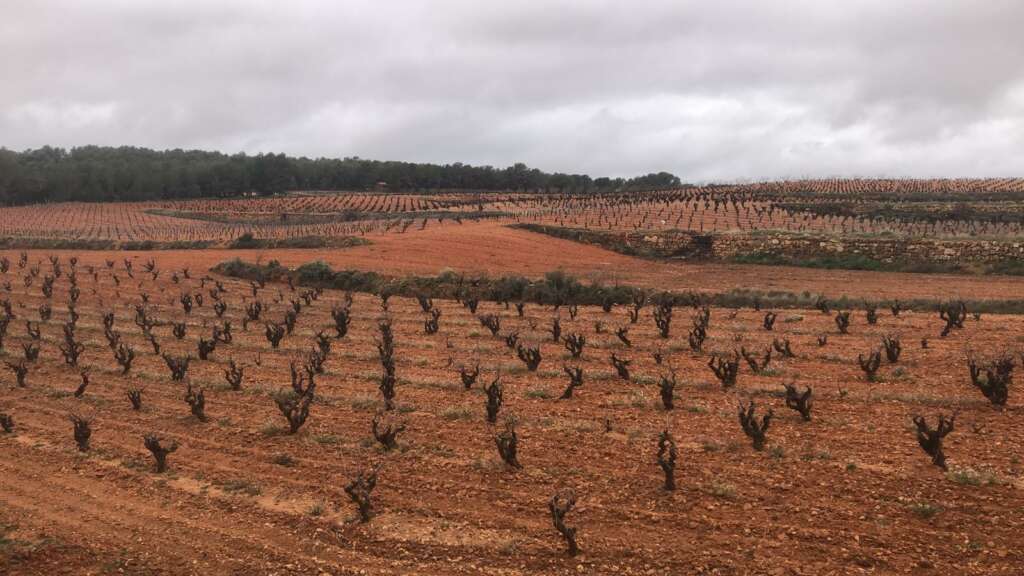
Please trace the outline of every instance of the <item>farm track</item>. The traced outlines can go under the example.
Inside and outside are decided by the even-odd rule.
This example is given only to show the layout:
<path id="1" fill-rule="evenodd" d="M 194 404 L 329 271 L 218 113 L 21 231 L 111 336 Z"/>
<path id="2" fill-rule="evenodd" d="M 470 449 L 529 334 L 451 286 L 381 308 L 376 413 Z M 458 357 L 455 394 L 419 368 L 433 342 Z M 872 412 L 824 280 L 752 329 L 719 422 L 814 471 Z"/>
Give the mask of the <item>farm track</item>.
<path id="1" fill-rule="evenodd" d="M 837 336 L 831 318 L 816 311 L 782 311 L 773 333 L 762 330 L 757 312 L 714 310 L 705 350 L 762 349 L 775 337 L 788 337 L 798 358 L 775 361 L 773 373 L 756 376 L 743 367 L 737 391 L 722 391 L 706 366 L 707 357 L 686 348 L 690 311 L 677 307 L 671 340 L 659 340 L 648 308 L 630 329 L 631 349 L 618 342 L 610 330 L 629 324 L 625 311 L 583 307 L 574 321 L 562 310 L 563 333 L 580 332 L 588 338 L 582 360 L 574 361 L 547 335 L 552 309 L 528 304 L 525 319 L 493 303 L 482 303 L 479 311 L 500 314 L 503 334 L 514 329 L 541 348 L 544 359 L 537 373 L 526 372 L 511 352 L 458 303 L 440 300 L 441 332 L 423 335 L 423 314 L 414 300 L 393 297 L 390 305 L 398 351 L 398 416 L 408 424 L 396 451 L 383 453 L 369 435 L 377 392 L 376 323 L 382 313 L 377 298 L 356 294 L 349 336 L 334 341 L 307 425 L 291 437 L 269 394 L 289 385 L 288 363 L 312 347 L 315 332 L 333 326 L 329 311 L 343 296 L 330 290 L 300 312 L 296 332 L 271 351 L 257 322 L 242 331 L 243 303 L 252 298 L 248 284 L 224 279 L 235 342 L 218 347 L 210 361 L 194 361 L 187 376 L 206 391 L 208 423 L 189 417 L 182 384 L 173 382 L 132 321 L 132 306 L 147 292 L 155 319 L 188 322 L 187 336 L 178 342 L 166 324 L 153 329 L 164 348 L 175 356 L 195 351 L 196 340 L 217 322 L 209 301 L 186 316 L 177 301 L 181 292 L 207 293 L 197 277 L 229 252 L 152 253 L 162 273 L 156 282 L 138 269 L 151 254 L 117 254 L 118 288 L 102 262 L 113 254 L 79 253 L 79 332 L 93 381 L 83 398 L 73 398 L 79 372 L 63 364 L 56 346 L 67 314 L 67 277 L 56 280 L 51 321 L 41 323 L 42 352 L 22 389 L 4 369 L 0 409 L 15 416 L 16 434 L 0 436 L 0 524 L 11 527 L 0 550 L 0 571 L 15 574 L 346 574 L 755 573 L 801 574 L 890 573 L 1014 574 L 1024 560 L 1018 541 L 1024 518 L 1021 400 L 1012 387 L 1010 404 L 1003 412 L 990 407 L 966 379 L 964 350 L 1018 350 L 1024 338 L 1024 316 L 987 316 L 942 340 L 933 314 L 908 312 L 870 327 L 857 312 L 850 336 Z M 443 253 L 453 249 L 452 263 L 474 251 L 481 259 L 507 271 L 548 255 L 583 268 L 604 257 L 624 265 L 630 258 L 515 230 L 488 246 L 479 243 L 507 229 L 477 224 L 455 237 L 429 229 L 365 247 L 323 254 L 337 267 L 383 261 L 392 273 L 446 265 Z M 959 410 L 957 429 L 945 442 L 952 467 L 991 471 L 1001 483 L 975 487 L 954 482 L 930 465 L 915 443 L 908 417 Z M 505 389 L 504 412 L 519 418 L 521 472 L 508 472 L 498 460 L 479 389 L 500 365 Z M 27 289 L 11 265 L 13 320 L 4 341 L 5 360 L 20 358 L 26 319 L 38 320 L 37 307 L 48 301 L 35 283 Z M 579 527 L 582 557 L 566 559 L 545 507 L 552 492 L 567 485 L 581 496 L 569 523 Z M 736 401 L 747 396 L 776 411 L 766 453 L 753 452 L 736 423 Z M 359 525 L 341 486 L 358 471 L 373 462 L 385 463 L 373 501 L 378 516 Z M 855 360 L 888 333 L 902 333 L 905 351 L 898 366 L 883 365 L 878 383 L 864 382 Z M 655 459 L 657 433 L 671 427 L 680 447 L 677 493 L 664 493 Z M 107 310 L 138 356 L 128 376 L 121 376 L 102 335 L 101 315 Z M 805 424 L 781 405 L 781 383 L 794 381 L 815 388 L 815 419 Z M 152 431 L 181 443 L 165 475 L 155 475 L 141 436 Z M 656 381 L 664 371 L 651 357 L 660 347 L 680 377 L 675 412 L 660 409 Z M 79 454 L 71 438 L 70 412 L 93 416 L 92 451 Z M 587 380 L 571 401 L 555 401 L 565 384 L 562 362 L 584 366 Z M 276 321 L 289 305 L 287 286 L 268 285 L 258 296 Z M 222 371 L 232 357 L 246 366 L 242 392 L 232 392 L 223 384 Z M 484 370 L 474 390 L 464 391 L 454 368 L 479 359 Z M 631 382 L 619 381 L 607 360 L 611 352 L 633 359 Z M 143 411 L 131 411 L 124 390 L 144 384 Z M 310 251 L 273 252 L 284 263 L 305 263 Z M 174 285 L 167 277 L 187 263 L 194 277 Z M 436 251 L 401 258 L 404 249 L 434 243 Z M 136 279 L 128 280 L 120 256 L 136 259 Z M 939 510 L 930 518 L 912 510 L 923 503 Z M 49 268 L 42 252 L 30 252 L 30 262 Z M 827 347 L 816 346 L 819 333 L 831 333 Z M 99 284 L 82 268 L 97 265 Z M 916 345 L 922 335 L 932 339 L 927 350 Z M 609 332 L 595 333 L 598 320 Z"/>

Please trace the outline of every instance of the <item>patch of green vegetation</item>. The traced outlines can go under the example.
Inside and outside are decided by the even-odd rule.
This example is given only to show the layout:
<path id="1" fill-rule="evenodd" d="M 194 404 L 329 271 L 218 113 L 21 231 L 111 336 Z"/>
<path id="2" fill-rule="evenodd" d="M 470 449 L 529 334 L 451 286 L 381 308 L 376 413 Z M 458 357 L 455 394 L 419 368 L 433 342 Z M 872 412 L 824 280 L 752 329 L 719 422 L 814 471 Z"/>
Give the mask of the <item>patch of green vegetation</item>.
<path id="1" fill-rule="evenodd" d="M 297 465 L 296 459 L 287 454 L 278 454 L 272 458 L 271 462 L 277 465 L 285 467 L 293 467 Z"/>
<path id="2" fill-rule="evenodd" d="M 127 251 L 177 250 L 196 250 L 207 249 L 213 246 L 215 242 L 209 241 L 170 241 L 166 242 L 144 241 L 140 241 L 132 242 L 120 242 L 119 249 Z"/>
<path id="3" fill-rule="evenodd" d="M 375 411 L 379 403 L 377 398 L 373 397 L 360 397 L 352 400 L 351 405 L 352 409 L 358 411 Z"/>
<path id="4" fill-rule="evenodd" d="M 428 444 L 420 446 L 420 448 L 423 452 L 444 458 L 451 458 L 456 456 L 456 451 L 449 447 L 439 444 Z"/>
<path id="5" fill-rule="evenodd" d="M 1024 261 L 1020 260 L 1009 260 L 988 265 L 985 269 L 985 274 L 996 275 L 1001 275 L 1024 276 Z"/>
<path id="6" fill-rule="evenodd" d="M 525 394 L 527 398 L 540 399 L 549 399 L 553 396 L 548 390 L 539 388 L 533 388 L 528 390 L 527 390 Z"/>
<path id="7" fill-rule="evenodd" d="M 151 469 L 151 463 L 140 458 L 125 458 L 121 460 L 121 465 L 128 469 L 138 471 L 147 471 Z"/>
<path id="8" fill-rule="evenodd" d="M 0 524 L 0 552 L 6 552 L 7 549 L 11 548 L 17 544 L 16 540 L 9 538 L 9 534 L 14 530 L 15 526 Z"/>
<path id="9" fill-rule="evenodd" d="M 263 266 L 234 259 L 217 265 L 211 271 L 223 275 L 257 281 L 284 281 L 289 275 L 299 286 L 318 286 L 356 292 L 379 294 L 383 291 L 396 295 L 411 297 L 422 294 L 433 298 L 454 299 L 466 278 L 451 272 L 446 272 L 434 277 L 426 276 L 387 277 L 371 272 L 352 270 L 334 271 L 324 262 L 310 262 L 291 272 L 275 260 Z M 561 271 L 548 272 L 543 279 L 531 280 L 518 276 L 491 278 L 481 276 L 473 278 L 482 301 L 523 301 L 547 305 L 555 304 L 599 305 L 607 299 L 619 305 L 631 302 L 634 294 L 651 292 L 639 288 L 620 285 L 609 287 L 598 283 L 584 284 L 571 275 Z M 741 289 L 733 289 L 726 292 L 697 294 L 691 293 L 663 293 L 676 306 L 690 306 L 696 301 L 715 307 L 732 308 L 814 309 L 819 294 Z M 1024 299 L 964 301 L 969 311 L 980 313 L 1024 314 Z M 834 309 L 862 309 L 866 307 L 887 308 L 889 301 L 854 299 L 842 296 L 828 299 Z M 904 309 L 935 312 L 946 303 L 942 300 L 916 299 L 902 302 Z M 482 336 L 481 331 L 474 329 L 469 335 Z"/>
<path id="10" fill-rule="evenodd" d="M 260 432 L 263 436 L 268 437 L 272 437 L 282 435 L 287 433 L 287 429 L 277 424 L 273 423 L 268 423 L 260 428 Z"/>
<path id="11" fill-rule="evenodd" d="M 647 397 L 646 393 L 642 390 L 633 390 L 630 394 L 630 405 L 634 408 L 642 408 L 646 406 L 647 402 Z"/>
<path id="12" fill-rule="evenodd" d="M 967 270 L 959 263 L 950 263 L 919 261 L 901 261 L 887 262 L 861 254 L 841 254 L 812 257 L 800 257 L 764 252 L 737 255 L 729 259 L 730 263 L 781 266 L 787 266 L 822 269 L 831 269 L 923 273 L 960 273 Z"/>
<path id="13" fill-rule="evenodd" d="M 245 479 L 232 479 L 215 484 L 225 492 L 234 493 L 242 493 L 251 496 L 259 496 L 262 492 L 260 486 L 252 481 Z"/>
<path id="14" fill-rule="evenodd" d="M 527 367 L 524 363 L 518 362 L 514 364 L 510 364 L 502 366 L 501 371 L 502 374 L 513 375 L 524 375 L 530 373 Z"/>
<path id="15" fill-rule="evenodd" d="M 736 487 L 732 484 L 719 481 L 715 481 L 709 486 L 708 491 L 710 494 L 718 498 L 729 500 L 735 499 L 737 494 Z"/>
<path id="16" fill-rule="evenodd" d="M 550 417 L 542 417 L 533 421 L 538 426 L 544 429 L 549 429 L 555 426 L 556 423 L 554 419 Z M 520 423 L 518 420 L 516 424 Z"/>
<path id="17" fill-rule="evenodd" d="M 149 241 L 118 241 L 98 239 L 71 239 L 20 237 L 5 237 L 0 239 L 0 249 L 32 249 L 55 250 L 114 250 L 137 251 L 170 250 L 196 250 L 207 249 L 215 244 L 211 241 L 171 241 L 167 242 Z"/>
<path id="18" fill-rule="evenodd" d="M 909 505 L 909 509 L 917 516 L 924 519 L 930 519 L 943 510 L 938 506 L 927 502 L 918 502 Z"/>
<path id="19" fill-rule="evenodd" d="M 265 239 L 255 238 L 251 232 L 246 232 L 227 245 L 228 249 L 296 249 L 333 248 L 344 248 L 371 244 L 364 238 L 347 236 L 337 237 L 305 236 L 275 239 Z"/>
<path id="20" fill-rule="evenodd" d="M 268 281 L 282 278 L 289 272 L 276 260 L 271 260 L 269 264 L 263 265 L 245 262 L 238 258 L 223 262 L 214 267 L 211 271 L 228 276 L 253 281 Z"/>
<path id="21" fill-rule="evenodd" d="M 724 447 L 721 443 L 711 440 L 705 440 L 701 442 L 702 450 L 707 453 L 712 453 L 721 451 Z"/>
<path id="22" fill-rule="evenodd" d="M 317 434 L 312 436 L 312 440 L 317 443 L 323 445 L 332 445 L 341 443 L 342 440 L 341 437 L 333 434 Z"/>
<path id="23" fill-rule="evenodd" d="M 441 417 L 445 420 L 449 421 L 464 420 L 473 420 L 473 411 L 466 407 L 459 406 L 461 407 L 451 407 L 447 408 L 442 412 Z"/>
<path id="24" fill-rule="evenodd" d="M 816 450 L 812 451 L 806 452 L 801 455 L 801 459 L 804 461 L 813 461 L 817 460 L 824 461 L 830 461 L 833 457 L 830 451 L 826 450 Z"/>
<path id="25" fill-rule="evenodd" d="M 976 470 L 972 468 L 961 467 L 952 469 L 947 472 L 947 478 L 958 484 L 977 487 L 995 485 L 1001 483 L 1001 479 L 992 470 Z"/>

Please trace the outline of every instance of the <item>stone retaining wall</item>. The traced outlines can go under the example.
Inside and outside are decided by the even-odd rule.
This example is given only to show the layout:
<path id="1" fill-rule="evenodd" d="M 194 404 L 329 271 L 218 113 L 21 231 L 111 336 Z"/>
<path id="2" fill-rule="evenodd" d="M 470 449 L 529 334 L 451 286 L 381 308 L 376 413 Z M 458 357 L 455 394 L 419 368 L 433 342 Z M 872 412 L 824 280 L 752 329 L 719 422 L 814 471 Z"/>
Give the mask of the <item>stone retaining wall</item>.
<path id="1" fill-rule="evenodd" d="M 845 238 L 779 233 L 701 235 L 683 231 L 629 232 L 623 238 L 625 243 L 640 250 L 647 250 L 664 257 L 729 259 L 741 255 L 759 254 L 785 256 L 790 258 L 859 255 L 885 262 L 907 261 L 920 262 L 964 262 L 993 263 L 1024 259 L 1024 242 L 1014 242 L 983 240 L 932 240 L 921 238 Z"/>

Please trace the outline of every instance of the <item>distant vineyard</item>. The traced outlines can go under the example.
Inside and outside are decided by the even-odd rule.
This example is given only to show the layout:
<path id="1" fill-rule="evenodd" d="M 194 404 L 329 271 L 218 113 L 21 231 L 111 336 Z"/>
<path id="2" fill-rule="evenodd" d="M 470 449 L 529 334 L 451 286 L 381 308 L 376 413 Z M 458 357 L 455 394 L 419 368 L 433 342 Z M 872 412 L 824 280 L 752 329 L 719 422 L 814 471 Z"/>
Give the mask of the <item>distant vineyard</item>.
<path id="1" fill-rule="evenodd" d="M 315 236 L 329 238 L 392 231 L 403 232 L 414 225 L 425 228 L 430 218 L 436 226 L 446 220 L 456 225 L 464 218 L 478 218 L 487 214 L 463 213 L 463 203 L 455 199 L 434 200 L 424 197 L 369 195 L 334 195 L 329 197 L 292 197 L 247 201 L 221 200 L 202 200 L 186 202 L 144 203 L 68 203 L 0 208 L 0 237 L 23 238 L 55 238 L 73 240 L 109 240 L 119 242 L 155 241 L 160 242 L 226 242 L 247 234 L 270 239 Z"/>
<path id="2" fill-rule="evenodd" d="M 68 203 L 0 208 L 0 238 L 52 238 L 81 241 L 228 242 L 245 234 L 269 240 L 315 236 L 326 238 L 402 232 L 436 226 L 461 225 L 467 221 L 484 219 L 506 223 L 530 223 L 608 231 L 681 230 L 700 232 L 753 232 L 771 230 L 836 234 L 885 234 L 936 237 L 1021 237 L 1024 224 L 1024 179 L 989 179 L 985 180 L 815 180 L 593 194 L 481 193 L 410 194 L 368 193 L 296 193 L 272 198 L 188 200 L 133 203 Z"/>
<path id="3" fill-rule="evenodd" d="M 799 232 L 819 231 L 835 234 L 868 234 L 887 233 L 914 236 L 1019 236 L 1024 225 L 1024 179 L 1001 180 L 945 180 L 941 181 L 895 180 L 821 180 L 726 186 L 697 187 L 649 192 L 592 196 L 546 196 L 518 197 L 510 201 L 495 203 L 493 209 L 515 213 L 519 221 L 599 230 L 656 230 L 677 229 L 701 232 L 780 230 Z"/>
<path id="4" fill-rule="evenodd" d="M 477 198 L 472 194 L 426 195 L 347 193 L 335 193 L 307 194 L 297 193 L 285 197 L 244 199 L 175 201 L 155 203 L 161 209 L 202 213 L 253 214 L 276 216 L 283 214 L 330 214 L 346 212 L 369 213 L 383 213 L 458 210 L 468 205 L 476 206 Z"/>

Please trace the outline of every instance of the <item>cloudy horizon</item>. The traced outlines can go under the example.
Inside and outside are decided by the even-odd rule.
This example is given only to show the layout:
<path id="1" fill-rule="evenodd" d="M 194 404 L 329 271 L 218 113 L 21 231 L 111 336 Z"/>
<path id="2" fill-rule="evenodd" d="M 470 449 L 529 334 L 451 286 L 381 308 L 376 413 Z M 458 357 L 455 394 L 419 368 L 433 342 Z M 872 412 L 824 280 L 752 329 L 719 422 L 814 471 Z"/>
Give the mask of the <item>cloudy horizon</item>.
<path id="1" fill-rule="evenodd" d="M 1024 18 L 1024 3 L 999 0 L 982 2 L 876 1 L 679 2 L 535 1 L 495 4 L 468 1 L 316 2 L 187 1 L 171 3 L 120 0 L 46 1 L 6 4 L 0 24 L 0 78 L 0 146 L 12 149 L 93 144 L 284 153 L 296 155 L 506 166 L 519 162 L 548 171 L 623 176 L 666 170 L 690 182 L 845 176 L 876 177 L 1019 176 L 1024 137 L 1024 37 L 1015 28 Z"/>

